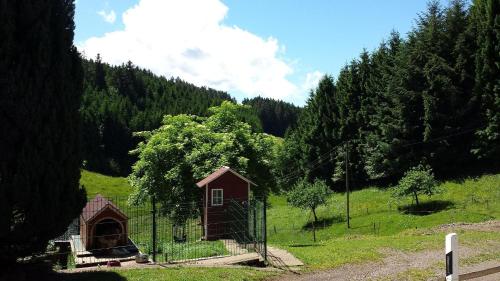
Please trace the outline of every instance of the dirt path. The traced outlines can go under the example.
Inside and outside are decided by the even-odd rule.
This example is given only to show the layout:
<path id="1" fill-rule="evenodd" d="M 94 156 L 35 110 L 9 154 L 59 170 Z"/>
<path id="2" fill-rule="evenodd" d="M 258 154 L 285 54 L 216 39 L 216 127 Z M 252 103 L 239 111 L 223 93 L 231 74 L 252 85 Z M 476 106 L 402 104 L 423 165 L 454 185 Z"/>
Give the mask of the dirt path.
<path id="1" fill-rule="evenodd" d="M 385 249 L 381 251 L 385 257 L 382 261 L 359 264 L 349 264 L 334 269 L 302 274 L 287 274 L 276 279 L 279 280 L 351 280 L 402 280 L 401 274 L 409 270 L 427 270 L 434 271 L 436 277 L 429 280 L 442 280 L 442 267 L 439 263 L 443 261 L 443 250 L 429 250 L 413 253 L 407 253 L 390 249 Z M 441 231 L 445 230 L 450 231 L 461 229 L 489 231 L 500 231 L 500 221 L 491 221 L 487 222 L 474 224 L 455 224 L 439 226 L 429 231 Z M 488 261 L 469 266 L 463 267 L 463 273 L 479 270 L 486 268 L 500 265 L 500 261 Z M 480 248 L 470 248 L 461 246 L 459 250 L 461 258 L 465 258 L 475 256 L 482 253 Z M 481 245 L 488 247 L 488 252 L 492 252 L 496 253 L 500 252 L 500 246 L 497 242 L 490 245 Z M 481 281 L 500 280 L 498 273 L 490 276 L 473 280 Z"/>

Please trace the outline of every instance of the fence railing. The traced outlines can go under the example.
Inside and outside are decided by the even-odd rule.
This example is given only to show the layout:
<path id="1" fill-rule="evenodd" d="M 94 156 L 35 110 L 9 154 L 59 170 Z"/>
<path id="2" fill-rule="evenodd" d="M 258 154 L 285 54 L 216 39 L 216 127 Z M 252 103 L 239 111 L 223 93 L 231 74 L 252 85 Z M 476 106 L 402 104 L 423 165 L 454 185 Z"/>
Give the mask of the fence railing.
<path id="1" fill-rule="evenodd" d="M 81 267 L 107 263 L 111 261 L 133 261 L 139 253 L 148 255 L 150 260 L 156 262 L 177 262 L 236 255 L 252 252 L 256 252 L 265 257 L 265 204 L 256 198 L 249 200 L 225 200 L 221 206 L 205 206 L 201 203 L 188 206 L 177 205 L 176 210 L 190 212 L 181 216 L 182 220 L 174 220 L 171 215 L 163 214 L 161 203 L 152 201 L 137 205 L 130 205 L 125 197 L 104 198 L 100 195 L 90 199 L 80 216 L 71 223 L 65 233 L 51 242 L 47 252 L 52 256 L 55 264 L 61 268 Z"/>

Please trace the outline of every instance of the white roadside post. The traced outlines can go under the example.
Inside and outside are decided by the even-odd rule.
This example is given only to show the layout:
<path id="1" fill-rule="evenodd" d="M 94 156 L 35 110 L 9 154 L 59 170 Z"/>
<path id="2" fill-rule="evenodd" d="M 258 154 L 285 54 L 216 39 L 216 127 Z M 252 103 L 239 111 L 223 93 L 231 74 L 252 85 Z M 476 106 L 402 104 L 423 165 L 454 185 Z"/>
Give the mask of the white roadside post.
<path id="1" fill-rule="evenodd" d="M 459 281 L 458 258 L 458 242 L 456 233 L 451 233 L 446 235 L 445 249 L 446 259 L 446 281 Z"/>

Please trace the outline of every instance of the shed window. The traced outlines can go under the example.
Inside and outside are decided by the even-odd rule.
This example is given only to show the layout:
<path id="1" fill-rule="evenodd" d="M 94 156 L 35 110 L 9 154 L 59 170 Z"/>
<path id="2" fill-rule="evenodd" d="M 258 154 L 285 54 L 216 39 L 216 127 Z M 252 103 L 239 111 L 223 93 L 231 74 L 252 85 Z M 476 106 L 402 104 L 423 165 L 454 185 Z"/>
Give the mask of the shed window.
<path id="1" fill-rule="evenodd" d="M 212 189 L 212 206 L 222 206 L 223 204 L 223 189 Z"/>

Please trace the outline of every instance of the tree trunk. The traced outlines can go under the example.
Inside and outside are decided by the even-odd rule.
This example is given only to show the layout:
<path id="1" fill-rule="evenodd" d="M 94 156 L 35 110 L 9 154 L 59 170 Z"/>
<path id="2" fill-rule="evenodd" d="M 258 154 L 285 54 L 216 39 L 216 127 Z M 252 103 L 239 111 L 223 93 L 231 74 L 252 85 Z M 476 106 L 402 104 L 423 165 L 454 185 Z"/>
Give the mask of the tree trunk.
<path id="1" fill-rule="evenodd" d="M 419 206 L 418 196 L 416 191 L 414 191 L 414 196 L 416 201 L 416 205 Z"/>
<path id="2" fill-rule="evenodd" d="M 315 210 L 315 208 L 312 208 L 312 211 L 314 216 L 314 220 L 312 224 L 313 230 L 313 241 L 316 242 L 316 225 L 318 220 L 317 217 Z"/>
<path id="3" fill-rule="evenodd" d="M 312 208 L 312 210 L 314 217 L 314 223 L 317 223 L 318 221 L 317 214 L 316 216 L 315 208 Z"/>

